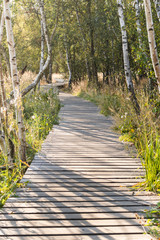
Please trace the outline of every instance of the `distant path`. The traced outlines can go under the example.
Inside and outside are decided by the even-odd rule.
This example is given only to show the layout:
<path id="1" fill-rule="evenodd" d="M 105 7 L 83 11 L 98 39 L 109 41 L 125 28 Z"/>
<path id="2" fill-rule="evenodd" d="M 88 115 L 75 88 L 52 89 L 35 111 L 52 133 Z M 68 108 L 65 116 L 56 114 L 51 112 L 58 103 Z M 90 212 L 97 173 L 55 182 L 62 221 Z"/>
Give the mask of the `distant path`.
<path id="1" fill-rule="evenodd" d="M 0 215 L 0 239 L 17 240 L 121 240 L 147 240 L 152 238 L 143 234 L 143 229 L 135 218 L 135 213 L 140 213 L 144 209 L 148 208 L 149 204 L 154 204 L 158 201 L 158 197 L 150 196 L 143 192 L 137 193 L 131 192 L 128 187 L 140 181 L 135 177 L 143 175 L 143 171 L 139 159 L 133 158 L 124 150 L 124 145 L 118 139 L 118 135 L 111 130 L 112 122 L 110 118 L 107 118 L 100 114 L 98 109 L 94 104 L 70 95 L 70 94 L 61 93 L 60 98 L 64 106 L 61 110 L 60 115 L 61 118 L 59 126 L 55 126 L 48 136 L 43 145 L 41 152 L 37 155 L 23 178 L 22 182 L 29 182 L 26 188 L 17 189 L 16 194 L 8 200 Z"/>

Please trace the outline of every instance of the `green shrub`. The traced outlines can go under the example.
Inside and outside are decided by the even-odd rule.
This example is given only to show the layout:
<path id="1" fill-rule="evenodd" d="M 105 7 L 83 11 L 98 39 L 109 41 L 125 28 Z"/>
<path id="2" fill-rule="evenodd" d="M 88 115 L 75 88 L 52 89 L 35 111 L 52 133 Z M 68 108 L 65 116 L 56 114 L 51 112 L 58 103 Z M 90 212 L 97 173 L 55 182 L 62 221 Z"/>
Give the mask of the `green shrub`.
<path id="1" fill-rule="evenodd" d="M 24 122 L 26 131 L 27 153 L 27 163 L 23 163 L 21 162 L 15 161 L 14 168 L 10 170 L 5 160 L 7 158 L 0 153 L 0 166 L 5 165 L 7 169 L 1 170 L 0 175 L 0 205 L 3 205 L 5 201 L 9 196 L 12 192 L 15 187 L 19 184 L 18 182 L 22 177 L 25 170 L 28 165 L 32 160 L 36 152 L 40 150 L 41 144 L 52 128 L 54 124 L 58 124 L 59 119 L 58 117 L 58 113 L 60 109 L 60 103 L 56 95 L 54 94 L 52 89 L 45 93 L 41 92 L 31 93 L 26 96 L 23 100 L 24 112 Z M 16 128 L 14 118 L 11 118 L 10 121 Z M 16 147 L 16 139 L 13 135 L 13 140 Z"/>
<path id="2" fill-rule="evenodd" d="M 160 191 L 160 96 L 155 94 L 151 99 L 146 93 L 141 90 L 137 91 L 136 94 L 140 105 L 141 111 L 140 117 L 136 114 L 131 102 L 127 91 L 119 89 L 104 88 L 98 91 L 95 89 L 82 88 L 77 95 L 95 103 L 101 108 L 101 112 L 105 115 L 114 115 L 116 120 L 116 124 L 115 129 L 119 130 L 122 135 L 120 139 L 124 141 L 130 141 L 134 143 L 138 151 L 139 156 L 142 160 L 142 165 L 144 166 L 146 179 L 141 186 L 145 187 L 145 189 L 153 191 Z"/>

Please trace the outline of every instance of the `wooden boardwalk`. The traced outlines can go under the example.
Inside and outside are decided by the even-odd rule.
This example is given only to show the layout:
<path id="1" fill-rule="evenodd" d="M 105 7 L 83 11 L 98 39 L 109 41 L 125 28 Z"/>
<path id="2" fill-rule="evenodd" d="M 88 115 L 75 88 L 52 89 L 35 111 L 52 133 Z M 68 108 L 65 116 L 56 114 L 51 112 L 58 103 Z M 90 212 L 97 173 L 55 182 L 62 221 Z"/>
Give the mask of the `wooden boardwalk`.
<path id="1" fill-rule="evenodd" d="M 23 178 L 22 182 L 28 182 L 27 186 L 16 191 L 15 195 L 9 198 L 0 214 L 0 239 L 17 240 L 121 240 L 147 240 L 152 238 L 143 234 L 143 229 L 135 217 L 136 213 L 141 214 L 143 210 L 148 208 L 151 204 L 155 204 L 159 199 L 155 196 L 150 196 L 144 192 L 132 192 L 129 187 L 141 180 L 135 177 L 144 175 L 139 159 L 133 158 L 124 150 L 124 145 L 118 141 L 118 135 L 111 130 L 112 123 L 111 119 L 105 117 L 100 114 L 98 109 L 94 104 L 61 92 L 60 97 L 64 105 L 60 114 L 61 119 L 60 124 L 51 131 L 43 145 L 41 152 L 37 155 Z"/>

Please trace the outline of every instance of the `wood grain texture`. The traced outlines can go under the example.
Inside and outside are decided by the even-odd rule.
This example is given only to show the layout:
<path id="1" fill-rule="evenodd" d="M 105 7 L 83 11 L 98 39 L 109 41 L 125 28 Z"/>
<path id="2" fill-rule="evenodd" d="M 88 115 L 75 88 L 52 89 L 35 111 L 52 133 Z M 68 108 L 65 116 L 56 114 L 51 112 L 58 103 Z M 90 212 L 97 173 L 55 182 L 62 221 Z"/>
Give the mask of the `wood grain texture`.
<path id="1" fill-rule="evenodd" d="M 60 125 L 54 127 L 43 144 L 41 152 L 37 154 L 22 180 L 23 186 L 16 190 L 15 194 L 9 198 L 0 213 L 0 239 L 15 240 L 113 240 L 151 240 L 151 236 L 143 234 L 143 229 L 136 217 L 137 212 L 141 216 L 145 215 L 144 210 L 154 206 L 160 199 L 159 197 L 150 194 L 146 192 L 134 191 L 131 187 L 139 183 L 144 175 L 144 171 L 140 159 L 137 158 L 136 151 L 132 145 L 125 145 L 119 141 L 119 135 L 111 130 L 113 122 L 111 118 L 107 118 L 100 114 L 98 108 L 92 103 L 67 94 L 61 93 L 60 98 L 64 107 L 62 107 L 60 114 Z"/>

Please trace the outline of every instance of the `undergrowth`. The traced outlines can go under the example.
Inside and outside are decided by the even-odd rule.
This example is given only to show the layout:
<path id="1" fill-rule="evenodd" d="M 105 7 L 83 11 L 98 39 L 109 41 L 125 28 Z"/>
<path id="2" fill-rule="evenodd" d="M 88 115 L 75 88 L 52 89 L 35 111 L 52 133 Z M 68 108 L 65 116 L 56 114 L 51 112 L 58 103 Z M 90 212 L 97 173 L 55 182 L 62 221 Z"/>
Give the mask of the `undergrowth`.
<path id="1" fill-rule="evenodd" d="M 78 96 L 93 102 L 99 106 L 101 110 L 101 113 L 105 115 L 105 116 L 112 115 L 116 121 L 115 130 L 118 130 L 121 134 L 120 140 L 126 142 L 132 142 L 136 147 L 138 151 L 138 155 L 141 159 L 142 164 L 145 170 L 145 179 L 142 179 L 142 181 L 134 187 L 143 190 L 147 190 L 156 192 L 160 194 L 160 95 L 155 93 L 151 98 L 145 91 L 141 90 L 137 90 L 136 94 L 140 105 L 141 111 L 140 117 L 136 114 L 131 103 L 127 90 L 109 88 L 110 87 L 104 87 L 100 89 L 92 88 L 88 88 L 87 84 L 83 83 L 73 88 L 73 93 Z M 145 218 L 141 219 L 142 224 L 146 232 L 152 235 L 156 239 L 160 239 L 160 224 L 159 220 L 160 214 L 160 203 L 158 203 L 156 207 L 149 210 L 145 211 L 145 215 L 147 215 L 147 221 Z"/>
<path id="2" fill-rule="evenodd" d="M 10 169 L 8 165 L 6 160 L 6 156 L 3 156 L 1 152 L 0 157 L 0 164 L 1 168 L 0 177 L 0 203 L 1 207 L 9 196 L 13 192 L 14 188 L 22 183 L 18 183 L 22 176 L 25 170 L 29 165 L 33 159 L 35 153 L 39 151 L 42 143 L 52 128 L 54 124 L 58 124 L 58 113 L 60 109 L 60 103 L 57 96 L 54 94 L 52 89 L 47 92 L 43 93 L 44 92 L 37 92 L 28 94 L 23 100 L 24 114 L 24 122 L 26 131 L 27 151 L 27 163 L 21 162 L 19 163 L 15 158 L 14 168 Z M 11 118 L 10 121 L 12 123 L 15 121 Z M 4 170 L 3 168 L 4 165 Z"/>
<path id="3" fill-rule="evenodd" d="M 142 164 L 145 170 L 145 180 L 137 187 L 147 190 L 158 192 L 160 191 L 160 96 L 156 93 L 151 99 L 145 91 L 141 90 L 137 90 L 136 94 L 140 105 L 141 111 L 140 116 L 137 116 L 133 107 L 130 100 L 127 90 L 118 89 L 113 89 L 113 87 L 104 87 L 100 89 L 92 88 L 88 88 L 86 84 L 82 83 L 84 84 L 73 88 L 73 93 L 77 95 L 93 102 L 97 104 L 101 108 L 101 113 L 106 116 L 113 115 L 116 120 L 116 124 L 115 129 L 121 133 L 121 137 L 120 140 L 125 141 L 133 142 L 138 150 L 138 155 L 142 160 Z"/>

